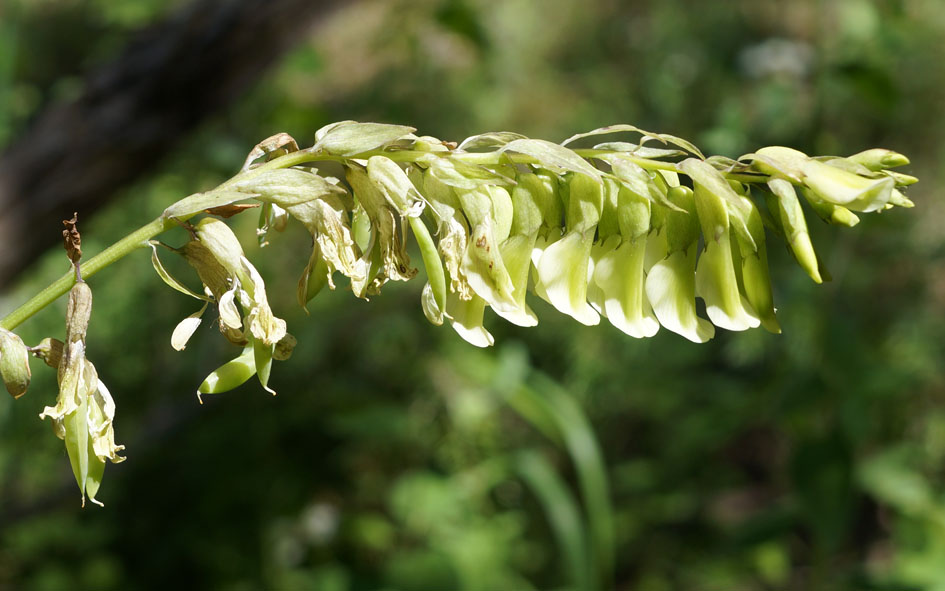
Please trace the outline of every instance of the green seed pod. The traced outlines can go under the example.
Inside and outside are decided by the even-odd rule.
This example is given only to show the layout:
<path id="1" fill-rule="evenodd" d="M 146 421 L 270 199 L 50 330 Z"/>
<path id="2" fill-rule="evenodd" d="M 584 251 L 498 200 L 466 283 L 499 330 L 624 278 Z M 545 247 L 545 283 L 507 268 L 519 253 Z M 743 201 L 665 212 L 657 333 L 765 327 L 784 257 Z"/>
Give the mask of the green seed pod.
<path id="1" fill-rule="evenodd" d="M 20 337 L 12 332 L 0 328 L 0 375 L 8 392 L 15 398 L 19 398 L 27 391 L 31 376 L 28 350 Z"/>
<path id="2" fill-rule="evenodd" d="M 240 355 L 226 363 L 211 373 L 201 384 L 198 389 L 198 398 L 202 404 L 201 394 L 216 394 L 226 392 L 240 386 L 256 374 L 256 368 L 254 358 L 254 348 L 252 342 L 245 347 Z"/>
<path id="3" fill-rule="evenodd" d="M 443 265 L 434 242 L 427 228 L 420 218 L 409 218 L 409 223 L 419 247 L 426 271 L 428 283 L 438 314 L 433 314 L 434 318 L 441 316 L 445 309 L 447 292 L 446 277 Z"/>

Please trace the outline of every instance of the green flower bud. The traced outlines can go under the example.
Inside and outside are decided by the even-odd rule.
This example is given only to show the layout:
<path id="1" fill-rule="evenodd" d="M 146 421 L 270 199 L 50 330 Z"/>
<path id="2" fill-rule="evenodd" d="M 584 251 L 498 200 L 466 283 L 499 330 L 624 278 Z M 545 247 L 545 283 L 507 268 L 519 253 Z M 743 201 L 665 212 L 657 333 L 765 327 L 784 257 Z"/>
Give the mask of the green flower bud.
<path id="1" fill-rule="evenodd" d="M 0 328 L 0 375 L 8 392 L 16 399 L 26 393 L 30 383 L 31 373 L 29 365 L 29 354 L 28 349 L 19 336 L 7 330 Z"/>
<path id="2" fill-rule="evenodd" d="M 893 179 L 897 186 L 905 187 L 917 183 L 919 179 L 913 176 L 893 171 L 883 171 L 883 174 Z M 900 205 L 898 202 L 896 205 Z"/>
<path id="3" fill-rule="evenodd" d="M 848 157 L 847 159 L 856 163 L 864 166 L 870 170 L 877 171 L 907 165 L 911 162 L 906 156 L 887 149 L 876 148 L 863 151 Z"/>
<path id="4" fill-rule="evenodd" d="M 617 212 L 621 185 L 617 180 L 610 178 L 605 178 L 603 182 L 603 192 L 602 209 L 599 222 L 597 228 L 598 240 L 604 241 L 611 236 L 619 234 L 620 230 Z"/>
<path id="5" fill-rule="evenodd" d="M 651 221 L 651 204 L 650 200 L 626 188 L 622 185 L 618 193 L 617 217 L 619 232 L 625 240 L 635 240 L 643 238 L 649 233 Z"/>
<path id="6" fill-rule="evenodd" d="M 744 287 L 745 297 L 760 319 L 761 325 L 770 332 L 778 334 L 782 331 L 776 318 L 775 313 L 766 249 L 765 237 L 762 219 L 760 213 L 751 200 L 744 196 L 740 196 L 751 210 L 747 220 L 749 231 L 754 238 L 754 248 L 750 248 L 744 241 L 740 240 L 733 241 L 733 257 L 741 259 L 741 283 Z"/>
<path id="7" fill-rule="evenodd" d="M 806 221 L 800 202 L 792 185 L 787 181 L 780 179 L 773 179 L 767 183 L 772 192 L 766 195 L 769 209 L 776 218 L 782 229 L 789 248 L 799 264 L 817 284 L 822 282 L 815 251 L 810 238 Z"/>
<path id="8" fill-rule="evenodd" d="M 883 208 L 890 200 L 895 183 L 890 177 L 868 178 L 857 175 L 832 165 L 809 158 L 801 167 L 804 185 L 819 199 L 828 203 L 842 206 L 853 211 L 872 212 Z"/>

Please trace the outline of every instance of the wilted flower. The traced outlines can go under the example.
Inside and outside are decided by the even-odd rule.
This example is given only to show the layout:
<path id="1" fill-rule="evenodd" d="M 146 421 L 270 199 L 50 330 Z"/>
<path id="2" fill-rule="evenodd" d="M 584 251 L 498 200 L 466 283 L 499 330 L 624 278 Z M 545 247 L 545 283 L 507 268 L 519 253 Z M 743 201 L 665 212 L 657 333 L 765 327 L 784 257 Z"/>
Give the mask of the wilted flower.
<path id="1" fill-rule="evenodd" d="M 59 393 L 56 406 L 47 406 L 39 417 L 52 419 L 56 436 L 65 441 L 73 472 L 82 494 L 83 506 L 87 495 L 92 502 L 101 505 L 95 498 L 101 483 L 106 459 L 116 463 L 126 459 L 117 453 L 125 447 L 115 444 L 113 424 L 115 405 L 110 393 L 98 377 L 95 367 L 85 358 L 85 337 L 92 306 L 92 295 L 88 285 L 79 281 L 70 292 L 67 316 L 66 342 L 62 345 L 60 358 L 56 360 L 56 352 L 61 348 L 50 345 L 42 354 L 46 363 L 58 367 Z"/>

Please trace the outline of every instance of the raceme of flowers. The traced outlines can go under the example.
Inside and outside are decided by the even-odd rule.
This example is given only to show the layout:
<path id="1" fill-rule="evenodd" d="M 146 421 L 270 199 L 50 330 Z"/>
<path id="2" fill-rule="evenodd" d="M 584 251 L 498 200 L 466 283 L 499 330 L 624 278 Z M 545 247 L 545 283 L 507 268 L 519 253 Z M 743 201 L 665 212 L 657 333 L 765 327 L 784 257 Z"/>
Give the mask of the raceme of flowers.
<path id="1" fill-rule="evenodd" d="M 166 208 L 163 217 L 187 228 L 192 239 L 178 249 L 151 240 L 152 264 L 167 285 L 200 301 L 201 307 L 173 330 L 171 346 L 183 350 L 210 306 L 216 307 L 219 331 L 242 352 L 204 379 L 197 396 L 228 391 L 256 376 L 267 391 L 273 360 L 287 360 L 297 342 L 268 304 L 265 282 L 223 219 L 258 206 L 261 213 L 257 234 L 261 245 L 294 218 L 312 235 L 312 252 L 303 266 L 296 297 L 303 307 L 325 287 L 336 289 L 342 276 L 357 298 L 376 296 L 388 281 L 407 281 L 419 273 L 409 254 L 411 235 L 418 248 L 427 279 L 421 294 L 422 311 L 433 324 L 448 323 L 465 341 L 484 348 L 495 341 L 484 325 L 486 308 L 516 326 L 535 326 L 539 321 L 526 296 L 530 292 L 584 325 L 597 325 L 602 317 L 633 338 L 651 337 L 662 327 L 698 344 L 714 337 L 716 327 L 737 332 L 757 327 L 780 333 L 767 262 L 767 237 L 783 241 L 807 274 L 817 283 L 830 278 L 808 234 L 808 211 L 830 224 L 854 226 L 860 214 L 913 205 L 901 190 L 918 179 L 890 170 L 909 163 L 904 155 L 876 148 L 846 157 L 812 157 L 787 147 L 767 147 L 737 159 L 706 157 L 687 140 L 622 124 L 576 135 L 559 144 L 506 132 L 475 135 L 457 145 L 422 135 L 405 126 L 345 121 L 318 130 L 313 147 L 302 150 L 286 133 L 270 137 L 252 150 L 239 174 L 213 191 L 192 195 Z M 0 330 L 0 368 L 6 388 L 17 398 L 29 383 L 28 351 L 59 370 L 60 393 L 57 405 L 43 411 L 66 444 L 80 490 L 94 501 L 106 459 L 121 461 L 113 434 L 114 402 L 83 353 L 92 294 L 81 280 L 71 292 L 65 343 L 49 339 L 30 349 L 12 332 Z M 159 246 L 185 257 L 203 285 L 199 292 L 171 275 L 160 260 Z M 344 175 L 327 176 L 316 166 L 325 161 L 340 163 Z M 615 133 L 635 134 L 636 142 L 593 140 Z M 696 298 L 704 300 L 707 319 L 697 313 Z M 591 143 L 592 147 L 571 149 L 575 142 Z"/>

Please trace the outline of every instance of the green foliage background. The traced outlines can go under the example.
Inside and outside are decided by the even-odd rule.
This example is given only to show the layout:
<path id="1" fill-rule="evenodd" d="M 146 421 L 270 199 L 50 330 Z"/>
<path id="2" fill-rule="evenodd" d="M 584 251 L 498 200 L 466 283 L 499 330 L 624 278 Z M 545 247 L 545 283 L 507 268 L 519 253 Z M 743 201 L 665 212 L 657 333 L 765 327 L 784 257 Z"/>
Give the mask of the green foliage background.
<path id="1" fill-rule="evenodd" d="M 500 128 L 558 141 L 578 131 L 623 121 L 689 138 L 709 152 L 734 156 L 778 143 L 818 154 L 849 154 L 878 145 L 910 155 L 917 209 L 867 217 L 853 230 L 811 226 L 834 282 L 816 287 L 780 247 L 770 254 L 782 335 L 720 332 L 708 345 L 694 345 L 664 330 L 648 341 L 633 340 L 607 325 L 585 328 L 536 301 L 540 326 L 525 330 L 494 320 L 495 350 L 475 351 L 447 329 L 428 325 L 419 309 L 419 284 L 392 285 L 367 304 L 340 290 L 317 297 L 307 318 L 294 304 L 294 285 L 309 238 L 295 227 L 261 253 L 251 242 L 254 220 L 238 220 L 247 249 L 271 285 L 273 305 L 300 340 L 294 356 L 274 373 L 275 399 L 251 384 L 198 406 L 194 386 L 233 352 L 207 325 L 181 354 L 169 348 L 170 330 L 194 305 L 159 282 L 144 251 L 91 281 L 96 297 L 88 353 L 117 400 L 117 440 L 127 445 L 128 462 L 108 468 L 100 497 L 107 507 L 81 509 L 62 444 L 36 416 L 55 396 L 54 375 L 36 365 L 34 386 L 23 400 L 0 399 L 0 589 L 327 589 L 582 589 L 598 579 L 634 590 L 945 589 L 945 208 L 938 189 L 943 179 L 945 17 L 937 0 L 740 1 L 395 0 L 354 2 L 302 44 L 231 110 L 219 113 L 151 176 L 82 227 L 87 252 L 95 252 L 189 193 L 212 187 L 233 174 L 256 141 L 285 130 L 306 144 L 319 126 L 342 118 L 406 123 L 446 140 Z M 156 1 L 10 0 L 0 11 L 0 144 L 15 137 L 43 105 L 81 90 L 80 72 L 116 53 L 129 32 L 172 8 Z M 58 251 L 38 262 L 25 280 L 0 297 L 5 312 L 67 267 Z M 30 321 L 21 331 L 29 343 L 62 332 L 62 306 Z M 585 444 L 593 433 L 605 468 L 597 473 L 595 446 Z"/>

